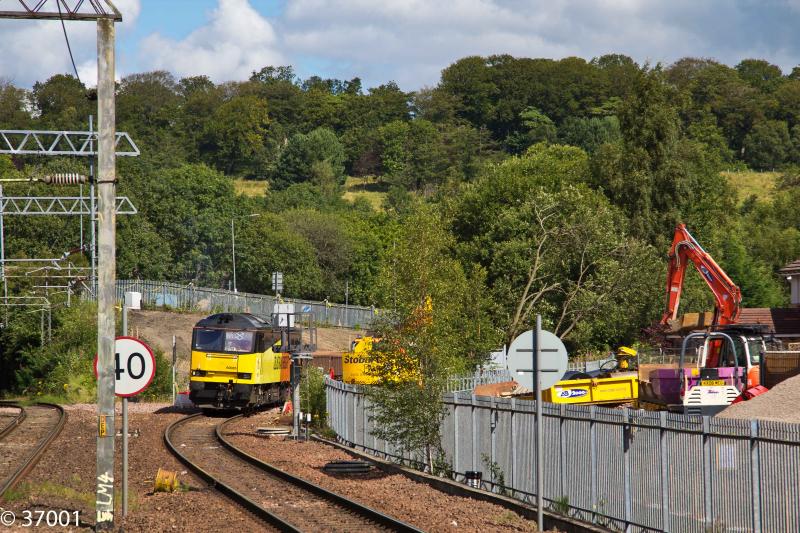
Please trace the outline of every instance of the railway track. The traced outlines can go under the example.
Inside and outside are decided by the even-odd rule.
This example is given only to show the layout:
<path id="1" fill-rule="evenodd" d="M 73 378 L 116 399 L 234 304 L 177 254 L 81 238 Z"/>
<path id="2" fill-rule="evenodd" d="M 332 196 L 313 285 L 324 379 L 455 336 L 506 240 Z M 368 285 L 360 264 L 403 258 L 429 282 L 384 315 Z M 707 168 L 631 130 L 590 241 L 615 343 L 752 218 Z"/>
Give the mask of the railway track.
<path id="1" fill-rule="evenodd" d="M 164 436 L 167 447 L 182 461 L 199 475 L 227 495 L 273 526 L 283 531 L 342 532 L 367 531 L 420 531 L 413 527 L 360 504 L 282 471 L 251 456 L 233 446 L 224 436 L 224 425 L 238 417 L 222 420 L 197 414 L 189 416 L 174 423 L 166 429 Z"/>
<path id="2" fill-rule="evenodd" d="M 19 409 L 19 414 L 0 417 L 0 497 L 32 469 L 47 447 L 56 437 L 63 427 L 66 419 L 66 414 L 60 406 L 52 404 L 39 404 L 23 407 L 12 404 L 4 403 L 0 406 Z"/>

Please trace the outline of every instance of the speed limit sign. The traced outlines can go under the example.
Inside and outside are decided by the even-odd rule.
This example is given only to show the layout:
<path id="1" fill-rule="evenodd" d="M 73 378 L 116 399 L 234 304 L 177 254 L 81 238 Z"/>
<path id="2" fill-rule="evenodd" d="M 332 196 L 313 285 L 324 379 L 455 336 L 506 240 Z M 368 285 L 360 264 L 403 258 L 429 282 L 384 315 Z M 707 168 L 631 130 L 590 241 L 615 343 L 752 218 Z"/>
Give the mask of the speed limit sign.
<path id="1" fill-rule="evenodd" d="M 142 392 L 151 382 L 155 374 L 156 367 L 154 354 L 148 345 L 133 337 L 121 336 L 116 338 L 115 345 L 115 395 L 121 397 L 130 397 Z M 98 360 L 95 356 L 94 366 L 96 378 L 98 374 L 97 369 Z"/>

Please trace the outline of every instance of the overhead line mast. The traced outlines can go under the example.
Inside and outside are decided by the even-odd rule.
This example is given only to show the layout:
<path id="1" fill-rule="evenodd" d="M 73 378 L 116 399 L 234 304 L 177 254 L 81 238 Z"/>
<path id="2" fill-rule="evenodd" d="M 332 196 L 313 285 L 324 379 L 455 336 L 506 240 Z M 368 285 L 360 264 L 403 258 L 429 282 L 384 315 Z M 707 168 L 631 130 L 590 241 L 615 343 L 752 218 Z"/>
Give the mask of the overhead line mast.
<path id="1" fill-rule="evenodd" d="M 96 494 L 96 531 L 112 530 L 114 526 L 114 391 L 115 289 L 115 198 L 116 180 L 115 157 L 115 23 L 122 20 L 122 16 L 110 0 L 0 0 L 0 18 L 70 20 L 97 21 L 98 78 L 97 82 L 99 127 L 98 142 L 98 175 L 97 188 L 99 200 L 98 224 L 99 228 L 98 249 L 98 387 L 98 420 Z"/>

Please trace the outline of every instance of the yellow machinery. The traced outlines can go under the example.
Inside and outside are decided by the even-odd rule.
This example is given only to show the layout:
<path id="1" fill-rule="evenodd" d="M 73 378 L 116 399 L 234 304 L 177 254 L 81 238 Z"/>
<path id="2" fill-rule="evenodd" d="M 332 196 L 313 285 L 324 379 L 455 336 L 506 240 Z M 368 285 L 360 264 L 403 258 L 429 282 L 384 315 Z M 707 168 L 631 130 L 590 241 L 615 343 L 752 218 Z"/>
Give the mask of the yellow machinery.
<path id="1" fill-rule="evenodd" d="M 575 404 L 617 404 L 635 402 L 638 398 L 638 378 L 634 375 L 626 375 L 601 378 L 575 379 L 558 381 L 555 386 L 543 391 L 543 400 L 554 403 Z"/>
<path id="2" fill-rule="evenodd" d="M 369 357 L 369 353 L 372 348 L 373 343 L 380 339 L 368 336 L 356 338 L 351 345 L 351 351 L 343 354 L 342 365 L 342 381 L 346 383 L 357 384 L 372 384 L 377 382 L 377 378 L 368 374 L 367 369 Z"/>
<path id="3" fill-rule="evenodd" d="M 543 400 L 554 403 L 571 404 L 615 404 L 636 403 L 639 395 L 639 387 L 638 374 L 631 372 L 638 367 L 638 354 L 636 350 L 625 346 L 620 346 L 613 358 L 605 362 L 597 370 L 584 372 L 568 372 L 566 378 L 558 382 L 551 388 L 543 391 Z"/>
<path id="4" fill-rule="evenodd" d="M 382 340 L 378 337 L 364 336 L 354 340 L 351 345 L 351 351 L 343 354 L 342 363 L 342 382 L 356 384 L 374 384 L 381 380 L 369 372 L 371 364 L 380 365 L 386 363 L 391 365 L 392 371 L 383 376 L 387 381 L 397 383 L 411 381 L 420 381 L 419 372 L 415 367 L 415 362 L 409 358 L 404 350 L 399 349 L 393 354 L 394 358 L 390 357 L 390 361 L 383 360 L 373 361 L 370 356 L 374 346 Z"/>

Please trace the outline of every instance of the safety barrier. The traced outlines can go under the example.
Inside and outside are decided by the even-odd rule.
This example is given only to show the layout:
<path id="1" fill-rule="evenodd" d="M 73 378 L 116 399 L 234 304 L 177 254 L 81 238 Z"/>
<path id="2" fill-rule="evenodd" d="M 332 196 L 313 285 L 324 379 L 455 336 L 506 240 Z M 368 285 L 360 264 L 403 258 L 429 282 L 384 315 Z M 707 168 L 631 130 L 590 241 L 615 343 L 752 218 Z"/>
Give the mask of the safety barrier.
<path id="1" fill-rule="evenodd" d="M 551 510 L 615 530 L 687 532 L 708 531 L 800 531 L 800 425 L 774 422 L 714 418 L 591 406 L 543 404 L 544 459 L 544 501 Z M 446 415 L 442 425 L 442 447 L 455 479 L 464 481 L 466 471 L 483 471 L 483 488 L 535 504 L 536 470 L 534 447 L 535 401 L 475 396 L 467 392 L 455 392 L 443 396 Z M 362 388 L 327 379 L 327 403 L 331 426 L 341 441 L 387 459 L 419 466 L 422 456 L 401 454 L 395 446 L 372 435 L 371 405 Z"/>
<path id="2" fill-rule="evenodd" d="M 205 312 L 248 312 L 261 315 L 269 315 L 273 312 L 274 296 L 198 287 L 169 282 L 140 280 L 117 280 L 116 288 L 118 301 L 122 302 L 125 292 L 133 291 L 142 293 L 142 304 L 149 306 L 158 307 L 162 306 L 177 309 Z M 376 314 L 376 308 L 287 298 L 281 298 L 282 303 L 294 303 L 296 312 L 312 313 L 318 326 L 329 326 L 359 329 L 365 329 L 370 326 Z"/>

